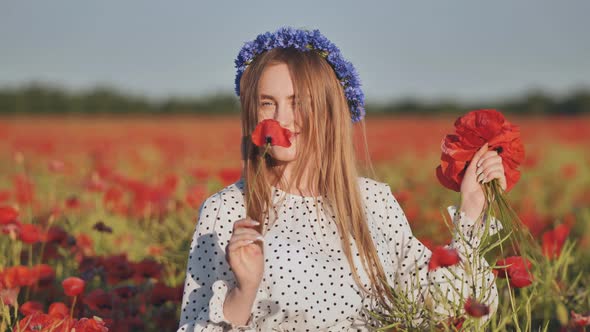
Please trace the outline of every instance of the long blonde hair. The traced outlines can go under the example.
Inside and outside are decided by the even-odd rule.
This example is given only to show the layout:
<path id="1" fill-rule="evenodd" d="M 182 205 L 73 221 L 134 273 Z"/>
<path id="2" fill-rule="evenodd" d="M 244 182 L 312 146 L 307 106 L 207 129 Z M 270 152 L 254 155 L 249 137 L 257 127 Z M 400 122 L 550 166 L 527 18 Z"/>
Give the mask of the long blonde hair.
<path id="1" fill-rule="evenodd" d="M 280 179 L 282 188 L 289 188 L 291 184 L 284 183 L 282 175 L 284 168 L 273 163 L 273 159 L 267 154 L 265 160 L 261 159 L 262 150 L 251 142 L 250 136 L 258 122 L 258 86 L 261 75 L 266 66 L 281 63 L 287 64 L 293 83 L 294 92 L 297 102 L 295 112 L 301 123 L 301 128 L 297 146 L 296 157 L 293 173 L 295 188 L 301 188 L 302 173 L 308 167 L 315 172 L 308 175 L 308 183 L 304 187 L 317 189 L 320 195 L 327 198 L 328 205 L 342 240 L 342 248 L 351 268 L 354 280 L 362 291 L 368 293 L 354 267 L 351 246 L 351 237 L 356 244 L 362 264 L 373 286 L 372 294 L 385 308 L 390 307 L 386 300 L 391 298 L 391 293 L 388 288 L 385 274 L 368 227 L 364 206 L 357 180 L 359 175 L 353 136 L 353 125 L 344 91 L 334 71 L 328 62 L 315 52 L 301 52 L 291 48 L 276 48 L 257 56 L 253 62 L 247 67 L 240 81 L 240 97 L 243 140 L 242 149 L 244 164 L 243 176 L 245 181 L 246 211 L 250 218 L 261 221 L 268 217 L 272 201 L 271 178 Z M 364 120 L 354 124 L 361 129 L 360 142 L 370 169 L 374 173 L 368 153 Z M 262 221 L 259 231 L 264 234 L 266 230 Z"/>

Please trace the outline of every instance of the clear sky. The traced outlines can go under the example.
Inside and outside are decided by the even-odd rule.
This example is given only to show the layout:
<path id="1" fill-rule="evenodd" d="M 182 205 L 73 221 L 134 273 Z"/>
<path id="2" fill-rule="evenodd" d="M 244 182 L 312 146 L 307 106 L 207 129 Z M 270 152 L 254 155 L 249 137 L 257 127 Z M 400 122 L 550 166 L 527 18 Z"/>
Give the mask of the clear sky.
<path id="1" fill-rule="evenodd" d="M 469 100 L 517 95 L 532 88 L 541 88 L 557 93 L 565 93 L 578 86 L 590 86 L 590 1 L 501 0 L 497 1 L 322 1 L 318 0 L 282 1 L 122 1 L 118 0 L 82 1 L 0 1 L 0 85 L 16 86 L 31 81 L 55 82 L 72 89 L 84 89 L 99 84 L 110 84 L 129 92 L 143 94 L 156 98 L 170 96 L 196 96 L 221 91 L 232 92 L 235 74 L 234 58 L 245 41 L 254 39 L 257 34 L 285 25 L 318 29 L 340 48 L 344 56 L 357 67 L 367 96 L 375 101 L 406 96 L 432 98 L 449 97 Z"/>

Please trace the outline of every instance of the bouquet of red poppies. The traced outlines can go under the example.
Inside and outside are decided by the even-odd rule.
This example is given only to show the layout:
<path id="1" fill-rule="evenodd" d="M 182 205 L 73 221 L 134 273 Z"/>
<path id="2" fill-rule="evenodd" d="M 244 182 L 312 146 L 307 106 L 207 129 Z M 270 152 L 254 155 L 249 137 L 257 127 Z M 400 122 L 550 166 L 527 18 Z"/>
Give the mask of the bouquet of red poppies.
<path id="1" fill-rule="evenodd" d="M 520 135 L 520 128 L 506 120 L 502 113 L 492 108 L 472 111 L 458 118 L 454 124 L 456 133 L 446 135 L 443 139 L 441 145 L 441 163 L 436 170 L 436 175 L 440 183 L 447 188 L 458 192 L 466 170 L 475 154 L 487 141 L 488 149 L 497 151 L 498 155 L 502 157 L 502 163 L 506 178 L 506 190 L 504 191 L 500 185 L 498 179 L 483 183 L 483 189 L 486 199 L 486 214 L 496 216 L 502 223 L 504 231 L 512 235 L 510 239 L 514 251 L 521 251 L 525 246 L 535 252 L 536 243 L 529 232 L 509 204 L 505 196 L 505 192 L 509 192 L 520 179 L 519 165 L 524 161 L 525 155 L 524 148 Z"/>
<path id="2" fill-rule="evenodd" d="M 437 167 L 436 174 L 442 185 L 450 189 L 458 192 L 467 166 L 477 151 L 487 142 L 489 149 L 496 150 L 501 157 L 505 172 L 507 185 L 506 192 L 510 191 L 520 178 L 520 172 L 517 168 L 524 160 L 524 147 L 520 137 L 520 131 L 519 127 L 507 121 L 501 112 L 491 109 L 472 111 L 458 118 L 454 123 L 456 134 L 446 135 L 441 144 L 442 153 L 441 158 L 441 165 Z M 492 181 L 491 185 L 498 190 L 497 181 Z"/>

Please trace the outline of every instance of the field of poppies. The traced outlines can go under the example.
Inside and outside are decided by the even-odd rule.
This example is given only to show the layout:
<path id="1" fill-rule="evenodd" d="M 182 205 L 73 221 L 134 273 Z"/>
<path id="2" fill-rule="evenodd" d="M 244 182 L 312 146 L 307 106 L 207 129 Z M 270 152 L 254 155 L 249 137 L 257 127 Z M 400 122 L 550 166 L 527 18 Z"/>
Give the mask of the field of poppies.
<path id="1" fill-rule="evenodd" d="M 57 331 L 134 331 L 176 331 L 188 252 L 200 205 L 204 199 L 240 177 L 240 125 L 238 117 L 121 117 L 116 118 L 84 117 L 16 117 L 0 119 L 0 229 L 0 300 L 1 330 L 49 331 L 51 326 Z M 502 304 L 491 328 L 495 330 L 584 330 L 590 323 L 590 172 L 590 118 L 545 118 L 509 117 L 510 122 L 520 126 L 526 157 L 520 168 L 522 177 L 506 198 L 541 247 L 546 259 L 531 266 L 515 258 L 506 257 L 498 266 L 512 264 L 510 268 L 496 269 Z M 435 171 L 440 162 L 441 139 L 453 130 L 454 118 L 369 117 L 367 121 L 368 144 L 375 173 L 364 174 L 390 184 L 394 195 L 402 206 L 416 236 L 431 248 L 449 242 L 450 234 L 444 222 L 442 209 L 451 204 L 458 204 L 459 194 L 444 187 L 438 182 Z M 485 308 L 466 305 L 463 321 L 476 319 Z M 366 161 L 359 153 L 360 165 Z"/>

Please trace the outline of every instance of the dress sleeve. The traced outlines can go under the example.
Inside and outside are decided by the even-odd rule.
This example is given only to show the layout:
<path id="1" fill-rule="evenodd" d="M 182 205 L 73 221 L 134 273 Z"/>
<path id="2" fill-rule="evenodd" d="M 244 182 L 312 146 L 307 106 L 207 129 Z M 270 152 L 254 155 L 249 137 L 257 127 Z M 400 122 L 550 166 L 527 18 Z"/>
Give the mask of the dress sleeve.
<path id="1" fill-rule="evenodd" d="M 186 272 L 178 332 L 209 331 L 255 331 L 256 327 L 252 313 L 246 326 L 233 326 L 223 315 L 223 306 L 226 295 L 236 284 L 235 278 L 225 258 L 225 248 L 231 236 L 232 225 L 222 211 L 225 199 L 216 194 L 208 198 L 200 208 L 198 220 L 190 247 Z M 266 296 L 261 286 L 258 292 L 254 304 L 262 297 Z"/>
<path id="2" fill-rule="evenodd" d="M 452 242 L 445 247 L 456 249 L 461 260 L 459 264 L 447 267 L 439 267 L 429 272 L 428 266 L 433 253 L 417 239 L 413 234 L 403 210 L 393 195 L 388 184 L 384 184 L 385 204 L 385 231 L 388 235 L 389 241 L 389 251 L 394 256 L 393 288 L 412 303 L 416 303 L 423 308 L 427 308 L 440 318 L 459 317 L 465 314 L 464 303 L 469 297 L 490 307 L 490 314 L 484 316 L 480 322 L 486 321 L 497 308 L 498 295 L 494 275 L 489 268 L 489 263 L 478 253 L 479 246 L 484 229 L 485 219 L 477 223 L 466 216 L 463 211 L 457 212 L 456 206 L 449 206 L 447 210 L 451 216 L 454 226 Z M 502 227 L 499 221 L 492 217 L 488 234 L 494 233 Z M 415 312 L 411 315 L 419 321 L 419 314 Z"/>

